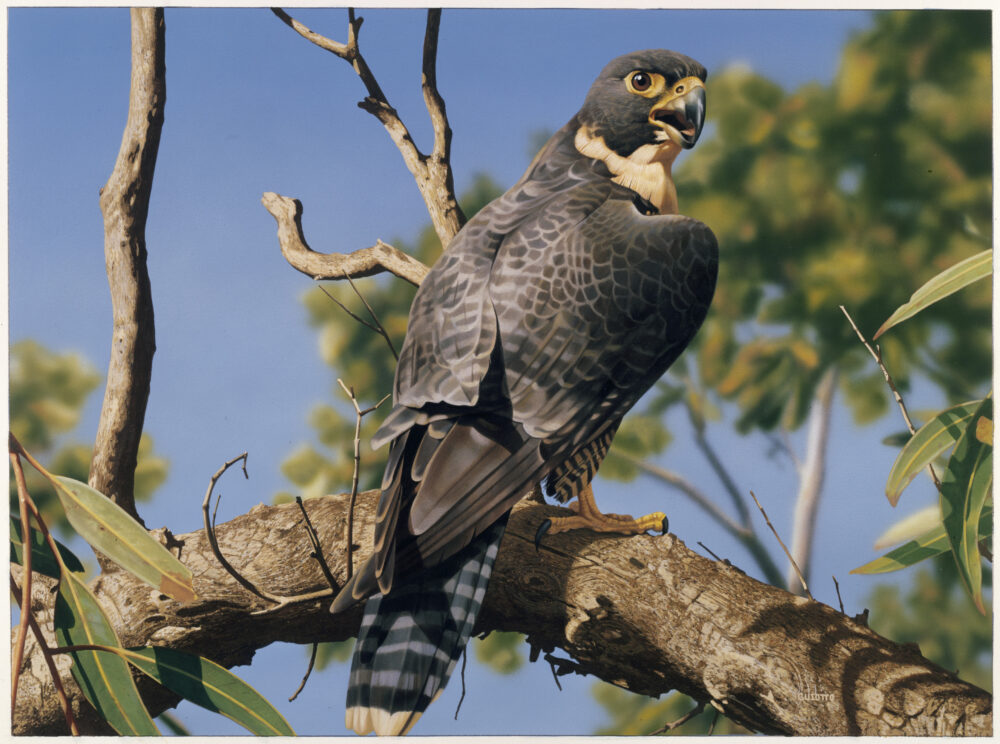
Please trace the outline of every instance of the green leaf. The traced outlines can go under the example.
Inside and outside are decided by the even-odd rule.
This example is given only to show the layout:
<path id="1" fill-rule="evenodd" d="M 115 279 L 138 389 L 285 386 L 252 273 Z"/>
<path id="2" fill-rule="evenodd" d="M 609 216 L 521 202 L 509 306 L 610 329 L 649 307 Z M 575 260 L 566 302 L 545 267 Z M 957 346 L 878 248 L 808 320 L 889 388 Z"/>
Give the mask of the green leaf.
<path id="1" fill-rule="evenodd" d="M 964 584 L 980 612 L 985 614 L 982 596 L 982 569 L 978 545 L 980 538 L 980 516 L 992 489 L 992 445 L 982 442 L 976 435 L 979 419 L 984 417 L 992 421 L 992 397 L 988 396 L 982 402 L 957 443 L 941 481 L 940 498 L 943 522 Z"/>
<path id="2" fill-rule="evenodd" d="M 186 602 L 196 599 L 190 570 L 185 566 L 123 510 L 108 498 L 84 483 L 61 476 L 50 476 L 71 525 L 87 542 L 123 568 L 177 601 Z"/>
<path id="3" fill-rule="evenodd" d="M 183 698 L 211 711 L 224 715 L 258 736 L 296 736 L 294 732 L 282 715 L 259 693 L 227 669 L 205 658 L 173 649 L 158 647 L 144 647 L 121 651 L 122 655 L 138 669 Z"/>
<path id="4" fill-rule="evenodd" d="M 53 555 L 46 540 L 40 531 L 32 528 L 31 534 L 32 571 L 57 579 L 60 578 L 60 568 L 58 560 Z M 23 566 L 23 535 L 19 517 L 15 515 L 10 515 L 10 538 L 11 542 L 10 561 Z M 85 569 L 81 561 L 65 546 L 56 541 L 57 549 L 63 562 L 69 570 L 82 573 Z"/>
<path id="5" fill-rule="evenodd" d="M 970 401 L 943 411 L 917 431 L 902 449 L 892 467 L 886 486 L 886 494 L 890 503 L 895 507 L 902 492 L 914 478 L 939 455 L 955 444 L 965 431 L 981 401 Z"/>
<path id="6" fill-rule="evenodd" d="M 131 736 L 160 735 L 142 702 L 134 683 L 127 663 L 116 655 L 95 651 L 77 651 L 71 653 L 73 661 L 72 674 L 86 697 L 98 712 L 119 734 Z M 96 645 L 119 647 L 120 643 L 96 599 L 77 574 L 67 571 L 60 582 L 55 609 L 54 622 L 57 641 L 61 646 Z"/>
<path id="7" fill-rule="evenodd" d="M 923 285 L 913 294 L 908 302 L 901 306 L 887 319 L 873 336 L 873 341 L 890 328 L 907 319 L 929 306 L 980 279 L 984 278 L 992 273 L 992 248 L 962 261 L 938 274 Z"/>
<path id="8" fill-rule="evenodd" d="M 924 534 L 879 558 L 852 570 L 851 574 L 872 574 L 896 571 L 950 550 L 951 546 L 943 524 L 939 524 Z M 979 518 L 979 538 L 989 537 L 992 533 L 993 525 L 992 517 L 993 511 L 991 506 L 985 506 Z"/>
<path id="9" fill-rule="evenodd" d="M 939 504 L 935 503 L 898 521 L 889 527 L 875 542 L 873 546 L 875 550 L 881 550 L 911 540 L 919 538 L 929 531 L 941 525 L 941 516 Z"/>

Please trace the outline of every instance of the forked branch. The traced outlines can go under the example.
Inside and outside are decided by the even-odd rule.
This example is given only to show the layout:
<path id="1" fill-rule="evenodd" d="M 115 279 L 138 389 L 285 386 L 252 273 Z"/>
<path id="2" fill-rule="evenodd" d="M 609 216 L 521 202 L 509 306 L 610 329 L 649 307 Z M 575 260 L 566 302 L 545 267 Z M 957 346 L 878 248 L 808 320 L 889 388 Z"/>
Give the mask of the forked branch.
<path id="1" fill-rule="evenodd" d="M 429 155 L 420 151 L 398 113 L 390 104 L 361 52 L 358 37 L 364 19 L 356 16 L 353 9 L 348 9 L 348 42 L 340 43 L 313 31 L 279 8 L 271 8 L 275 15 L 304 38 L 350 63 L 365 86 L 368 96 L 357 105 L 379 120 L 400 152 L 421 193 L 442 246 L 446 246 L 465 222 L 465 218 L 455 196 L 450 159 L 451 131 L 447 118 L 444 101 L 437 88 L 436 61 L 441 10 L 428 9 L 422 59 L 422 88 L 434 134 L 434 145 Z"/>

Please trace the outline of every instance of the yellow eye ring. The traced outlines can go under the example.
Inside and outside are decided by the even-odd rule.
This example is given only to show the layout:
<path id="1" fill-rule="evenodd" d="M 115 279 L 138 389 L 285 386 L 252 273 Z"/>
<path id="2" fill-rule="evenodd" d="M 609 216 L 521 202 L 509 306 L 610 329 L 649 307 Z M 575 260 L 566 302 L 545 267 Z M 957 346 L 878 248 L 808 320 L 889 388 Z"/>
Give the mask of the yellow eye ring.
<path id="1" fill-rule="evenodd" d="M 638 95 L 649 98 L 655 97 L 661 93 L 665 86 L 666 82 L 663 76 L 658 73 L 641 70 L 635 70 L 627 75 L 625 79 L 626 87 L 629 92 Z"/>

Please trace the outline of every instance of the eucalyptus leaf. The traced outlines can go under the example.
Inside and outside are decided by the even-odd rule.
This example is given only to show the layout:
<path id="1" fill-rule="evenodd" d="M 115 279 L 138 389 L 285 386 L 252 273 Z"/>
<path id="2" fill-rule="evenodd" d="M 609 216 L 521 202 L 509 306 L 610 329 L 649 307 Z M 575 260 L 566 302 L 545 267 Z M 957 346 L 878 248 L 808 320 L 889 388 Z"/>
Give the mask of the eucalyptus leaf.
<path id="1" fill-rule="evenodd" d="M 127 736 L 154 736 L 160 734 L 140 698 L 127 663 L 117 655 L 105 652 L 88 650 L 71 652 L 73 661 L 72 674 L 91 705 L 119 734 Z M 79 574 L 67 571 L 61 579 L 55 605 L 54 622 L 56 639 L 61 646 L 96 645 L 119 647 L 120 643 L 98 602 L 83 582 Z"/>
<path id="2" fill-rule="evenodd" d="M 992 273 L 993 249 L 988 249 L 962 261 L 938 274 L 923 285 L 913 294 L 908 302 L 898 308 L 882 325 L 874 335 L 873 340 L 878 338 L 890 328 L 911 317 L 924 309 L 974 282 L 986 277 Z"/>
<path id="3" fill-rule="evenodd" d="M 42 533 L 38 530 L 31 528 L 31 539 L 32 571 L 56 579 L 60 577 L 60 563 L 52 553 Z M 15 515 L 10 515 L 10 562 L 23 566 L 23 534 L 19 517 Z M 57 541 L 56 546 L 62 560 L 69 570 L 82 573 L 85 569 L 78 557 L 64 545 Z"/>
<path id="4" fill-rule="evenodd" d="M 883 556 L 852 570 L 851 574 L 873 574 L 890 572 L 902 569 L 929 558 L 949 551 L 951 546 L 943 524 L 939 524 L 922 535 L 891 551 Z M 979 538 L 992 536 L 993 522 L 993 511 L 991 506 L 986 506 L 981 513 L 979 523 Z"/>
<path id="5" fill-rule="evenodd" d="M 918 430 L 903 447 L 892 467 L 886 486 L 886 495 L 892 505 L 896 505 L 903 491 L 911 481 L 939 455 L 954 445 L 966 430 L 981 401 L 970 401 L 941 412 Z"/>
<path id="6" fill-rule="evenodd" d="M 165 594 L 181 602 L 195 600 L 190 569 L 185 566 L 122 509 L 109 499 L 85 483 L 61 476 L 50 476 L 71 525 L 88 543 L 126 570 Z"/>
<path id="7" fill-rule="evenodd" d="M 982 570 L 979 550 L 980 530 L 980 516 L 992 491 L 992 445 L 984 443 L 976 435 L 979 418 L 992 419 L 992 397 L 987 396 L 978 407 L 958 442 L 941 479 L 940 499 L 943 522 L 963 582 L 981 613 L 986 614 L 982 596 Z"/>
<path id="8" fill-rule="evenodd" d="M 144 647 L 125 650 L 122 655 L 138 669 L 183 698 L 208 710 L 224 715 L 258 736 L 296 736 L 294 732 L 282 715 L 260 693 L 227 669 L 203 657 L 164 647 Z"/>

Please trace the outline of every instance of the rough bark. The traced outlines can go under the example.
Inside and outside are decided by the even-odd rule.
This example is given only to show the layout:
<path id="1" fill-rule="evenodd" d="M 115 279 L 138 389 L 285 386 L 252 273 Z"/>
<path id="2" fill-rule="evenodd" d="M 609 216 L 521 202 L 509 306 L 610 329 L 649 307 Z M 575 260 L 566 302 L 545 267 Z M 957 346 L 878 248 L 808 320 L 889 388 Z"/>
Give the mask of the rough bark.
<path id="1" fill-rule="evenodd" d="M 89 477 L 90 485 L 111 498 L 138 521 L 134 500 L 134 475 L 149 390 L 155 345 L 152 298 L 146 259 L 145 227 L 157 153 L 164 119 L 165 96 L 165 31 L 163 9 L 135 8 L 131 10 L 132 66 L 128 116 L 121 145 L 112 173 L 99 194 L 105 229 L 105 260 L 112 300 L 113 330 L 108 376 Z"/>
<path id="2" fill-rule="evenodd" d="M 992 729 L 991 696 L 924 659 L 914 645 L 896 645 L 834 609 L 758 582 L 736 568 L 692 553 L 676 536 L 603 537 L 585 532 L 549 536 L 536 553 L 532 538 L 541 519 L 564 511 L 526 499 L 514 510 L 477 629 L 524 632 L 534 646 L 572 660 L 557 663 L 560 671 L 592 675 L 647 696 L 678 690 L 710 703 L 743 725 L 762 732 L 814 735 L 950 734 L 989 735 Z M 328 598 L 274 608 L 247 592 L 219 567 L 202 531 L 164 540 L 193 571 L 198 601 L 182 606 L 121 571 L 101 575 L 92 585 L 126 645 L 167 645 L 206 655 L 227 666 L 249 664 L 256 649 L 277 641 L 299 643 L 348 639 L 356 632 L 361 608 L 337 617 L 327 614 Z M 310 550 L 298 505 L 260 506 L 217 528 L 221 549 L 231 563 L 258 586 L 283 595 L 311 592 L 327 586 Z M 14 721 L 15 734 L 65 734 L 65 723 L 37 648 L 29 641 Z M 347 575 L 344 554 L 348 496 L 340 495 L 305 502 L 338 583 Z M 359 561 L 369 548 L 376 492 L 359 494 L 356 516 Z M 155 714 L 177 701 L 142 680 L 139 685 Z M 43 624 L 50 626 L 52 595 L 40 586 L 33 598 Z M 63 679 L 78 711 L 87 707 L 68 673 Z M 81 730 L 95 732 L 93 717 L 81 716 Z M 289 669 L 289 687 L 293 689 L 301 670 Z M 338 721 L 331 721 L 331 733 L 339 732 Z"/>

